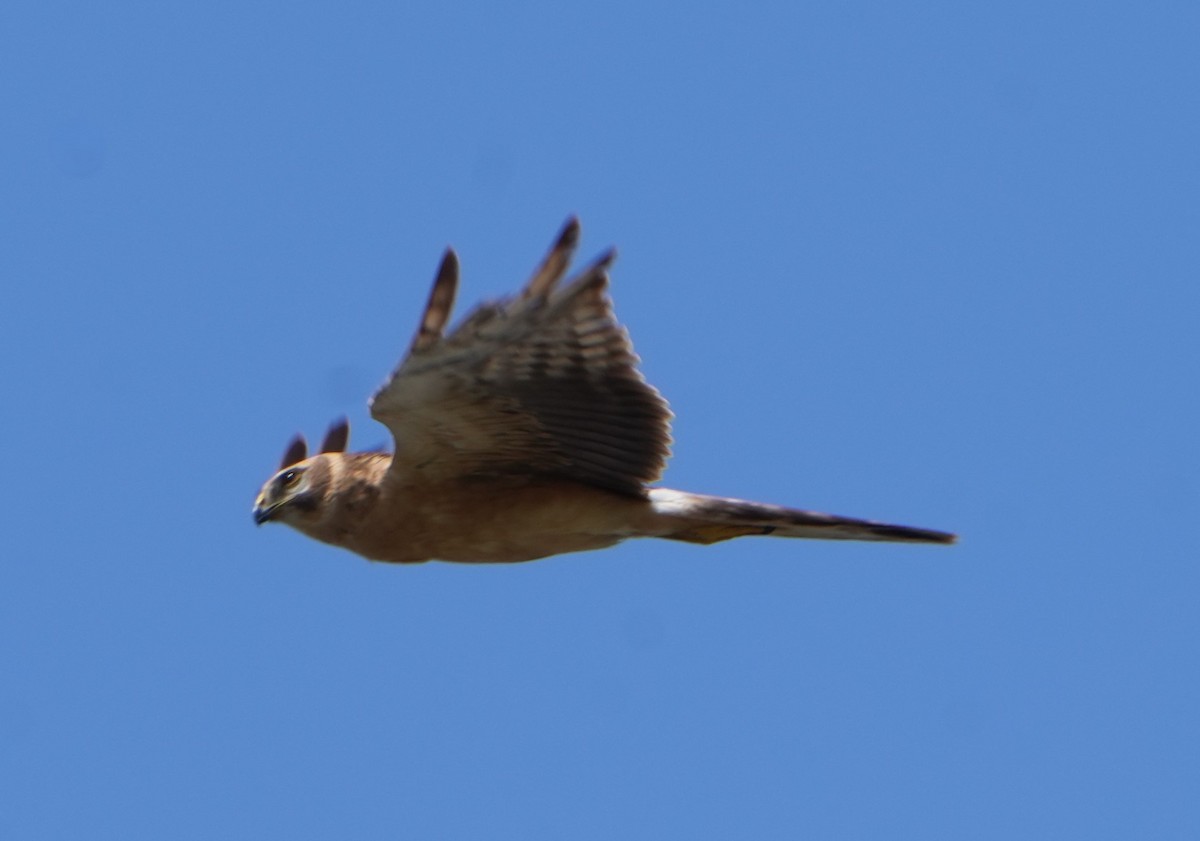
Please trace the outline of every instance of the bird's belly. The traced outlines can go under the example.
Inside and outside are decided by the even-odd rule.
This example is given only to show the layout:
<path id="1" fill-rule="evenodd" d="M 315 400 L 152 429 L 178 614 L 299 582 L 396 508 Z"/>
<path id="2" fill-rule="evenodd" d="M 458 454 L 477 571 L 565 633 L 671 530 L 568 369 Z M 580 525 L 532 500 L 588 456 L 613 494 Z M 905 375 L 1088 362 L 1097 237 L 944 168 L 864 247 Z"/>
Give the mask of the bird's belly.
<path id="1" fill-rule="evenodd" d="M 484 535 L 442 541 L 440 545 L 432 550 L 432 559 L 460 563 L 515 563 L 534 560 L 560 554 L 606 548 L 620 542 L 624 536 L 577 534 L 542 534 L 527 538 L 515 537 L 499 537 Z"/>
<path id="2" fill-rule="evenodd" d="M 571 483 L 556 482 L 503 487 L 485 484 L 422 489 L 383 500 L 373 519 L 375 527 L 362 530 L 360 545 L 347 547 L 373 560 L 400 563 L 433 560 L 467 563 L 516 563 L 558 554 L 606 548 L 637 533 L 637 524 L 649 506 L 645 500 Z"/>

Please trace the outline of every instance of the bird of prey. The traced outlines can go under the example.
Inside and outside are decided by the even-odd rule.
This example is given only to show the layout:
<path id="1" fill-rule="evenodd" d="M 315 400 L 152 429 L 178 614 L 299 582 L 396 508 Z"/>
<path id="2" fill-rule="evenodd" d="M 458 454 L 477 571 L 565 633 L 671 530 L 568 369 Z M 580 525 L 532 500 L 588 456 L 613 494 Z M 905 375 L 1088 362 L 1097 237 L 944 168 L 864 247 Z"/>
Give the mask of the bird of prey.
<path id="1" fill-rule="evenodd" d="M 350 428 L 344 419 L 330 427 L 318 454 L 309 457 L 303 436 L 291 440 L 278 472 L 263 485 L 253 508 L 254 522 L 282 521 L 308 536 L 376 561 L 410 563 L 434 560 L 475 563 L 510 563 L 611 546 L 630 537 L 652 537 L 706 544 L 746 535 L 947 544 L 956 541 L 953 534 L 654 487 L 669 455 L 671 413 L 664 398 L 641 375 L 627 330 L 615 318 L 609 293 L 610 251 L 561 284 L 580 236 L 579 222 L 572 217 L 519 295 L 479 306 L 452 331 L 445 333 L 458 288 L 459 262 L 453 250 L 447 248 L 409 353 L 370 401 L 371 416 L 391 430 L 394 452 L 345 452 Z"/>

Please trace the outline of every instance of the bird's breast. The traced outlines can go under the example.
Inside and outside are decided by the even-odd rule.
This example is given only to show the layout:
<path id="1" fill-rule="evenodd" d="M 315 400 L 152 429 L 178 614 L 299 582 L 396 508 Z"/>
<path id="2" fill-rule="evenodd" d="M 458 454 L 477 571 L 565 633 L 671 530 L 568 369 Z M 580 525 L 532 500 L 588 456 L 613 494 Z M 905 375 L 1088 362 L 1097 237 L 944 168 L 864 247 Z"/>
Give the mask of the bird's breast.
<path id="1" fill-rule="evenodd" d="M 649 505 L 645 500 L 564 481 L 467 481 L 385 489 L 373 509 L 346 542 L 345 547 L 373 560 L 400 563 L 436 560 L 471 563 L 507 563 L 531 560 L 556 554 L 604 548 L 634 534 Z"/>

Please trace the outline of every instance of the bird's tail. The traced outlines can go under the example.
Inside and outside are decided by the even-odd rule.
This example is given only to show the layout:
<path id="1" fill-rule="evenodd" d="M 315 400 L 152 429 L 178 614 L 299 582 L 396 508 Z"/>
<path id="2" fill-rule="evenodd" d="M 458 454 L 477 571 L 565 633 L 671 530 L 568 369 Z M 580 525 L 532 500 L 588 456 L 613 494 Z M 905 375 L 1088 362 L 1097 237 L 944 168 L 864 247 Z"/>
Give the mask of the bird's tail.
<path id="1" fill-rule="evenodd" d="M 696 494 L 666 489 L 651 489 L 649 493 L 653 512 L 653 522 L 648 531 L 658 537 L 707 544 L 747 535 L 768 535 L 800 538 L 931 543 L 951 544 L 957 540 L 954 534 L 934 530 L 882 523 L 735 499 Z"/>

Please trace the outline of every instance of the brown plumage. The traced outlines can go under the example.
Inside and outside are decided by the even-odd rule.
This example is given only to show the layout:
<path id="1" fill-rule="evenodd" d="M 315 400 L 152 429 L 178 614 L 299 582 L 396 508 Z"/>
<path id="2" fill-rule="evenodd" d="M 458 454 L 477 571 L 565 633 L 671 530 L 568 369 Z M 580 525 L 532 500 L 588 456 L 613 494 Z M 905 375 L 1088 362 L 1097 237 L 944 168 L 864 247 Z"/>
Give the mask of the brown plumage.
<path id="1" fill-rule="evenodd" d="M 706 543 L 747 535 L 942 543 L 955 542 L 952 534 L 790 509 L 764 504 L 647 487 L 658 479 L 669 455 L 671 413 L 661 395 L 642 378 L 628 334 L 613 315 L 606 273 L 616 254 L 609 251 L 561 286 L 581 231 L 577 220 L 569 219 L 547 256 L 517 297 L 478 306 L 449 336 L 445 332 L 457 293 L 459 266 L 453 250 L 446 251 L 409 353 L 371 401 L 372 416 L 389 427 L 395 442 L 395 453 L 346 453 L 349 426 L 344 419 L 329 428 L 319 453 L 309 458 L 303 437 L 291 441 L 279 470 L 263 487 L 254 506 L 255 522 L 282 521 L 311 537 L 380 561 L 514 562 L 609 546 L 627 538 L 645 536 Z"/>

